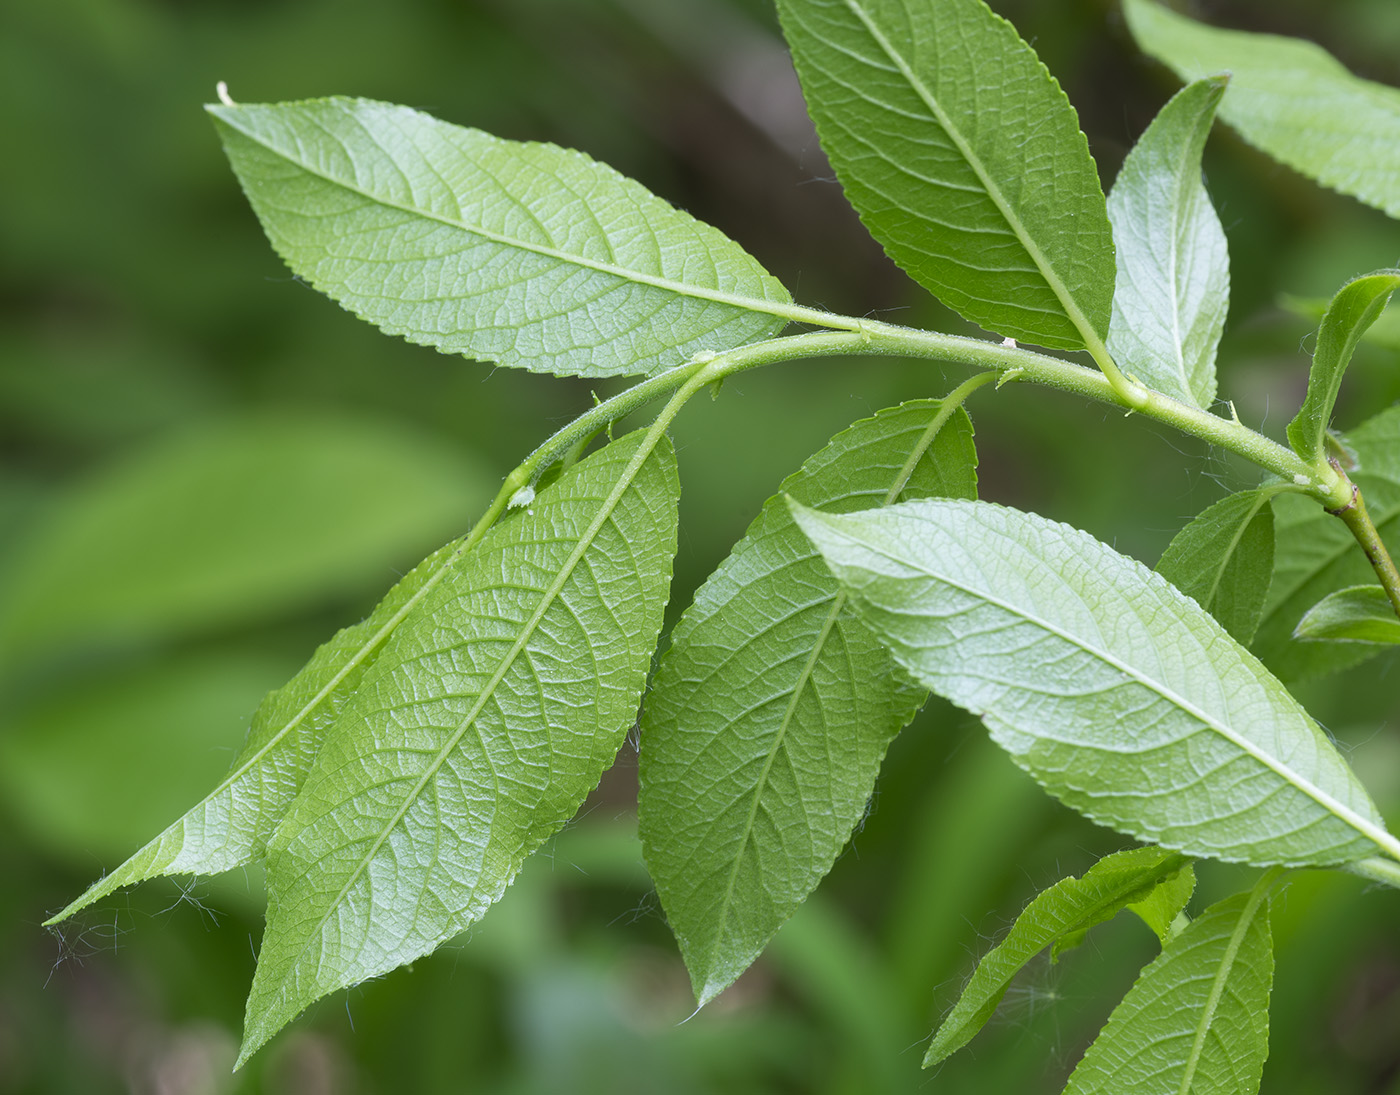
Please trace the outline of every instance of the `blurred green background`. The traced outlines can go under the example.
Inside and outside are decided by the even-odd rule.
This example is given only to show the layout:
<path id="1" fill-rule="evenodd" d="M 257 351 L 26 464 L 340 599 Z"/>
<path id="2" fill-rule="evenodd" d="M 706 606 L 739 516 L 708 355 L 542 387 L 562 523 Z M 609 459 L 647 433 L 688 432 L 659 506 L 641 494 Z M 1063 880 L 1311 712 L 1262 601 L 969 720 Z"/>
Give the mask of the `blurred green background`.
<path id="1" fill-rule="evenodd" d="M 635 756 L 628 750 L 581 813 L 470 936 L 406 970 L 323 1001 L 237 1076 L 229 1075 L 260 929 L 261 891 L 255 875 L 146 884 L 49 935 L 39 922 L 200 797 L 228 765 L 260 694 L 284 681 L 333 629 L 362 617 L 401 571 L 471 523 L 506 471 L 551 430 L 592 402 L 588 384 L 492 369 L 385 338 L 291 278 L 264 241 L 200 109 L 222 79 L 242 102 L 350 93 L 401 102 L 509 137 L 582 147 L 739 239 L 807 303 L 962 332 L 966 327 L 911 286 L 864 236 L 814 146 L 767 0 L 5 0 L 0 15 L 0 825 L 0 1093 L 756 1092 L 1054 1092 L 1154 945 L 1146 928 L 1123 917 L 1055 966 L 1036 964 L 977 1043 L 931 1075 L 919 1071 L 923 1041 L 974 961 L 1033 892 L 1123 842 L 1053 804 L 993 749 L 972 719 L 935 702 L 895 743 L 865 824 L 823 887 L 735 988 L 691 1021 L 688 983 L 641 865 L 634 824 Z M 1277 309 L 1278 294 L 1329 295 L 1346 276 L 1400 261 L 1400 225 L 1311 185 L 1220 132 L 1207 150 L 1207 177 L 1231 241 L 1234 293 L 1220 386 L 1246 419 L 1279 434 L 1301 398 L 1308 326 Z M 1121 414 L 1017 386 L 975 397 L 985 496 L 1076 523 L 1150 563 L 1189 515 L 1247 479 L 1236 465 Z M 1321 873 L 1299 878 L 1277 910 L 1279 961 L 1266 1092 L 1400 1092 L 1400 895 Z M 792 364 L 729 381 L 718 401 L 696 401 L 676 427 L 685 491 L 674 609 L 717 562 L 783 476 L 845 423 L 906 397 L 941 394 L 952 383 L 936 367 L 867 361 Z M 994 4 L 1032 41 L 1077 105 L 1106 179 L 1175 84 L 1134 50 L 1107 0 L 1005 0 Z M 1200 6 L 1220 23 L 1313 36 L 1362 74 L 1400 85 L 1400 5 L 1393 0 L 1220 0 Z M 1393 819 L 1400 818 L 1400 713 L 1393 656 L 1305 693 Z M 1400 351 L 1369 346 L 1358 356 L 1338 419 L 1348 425 L 1400 398 Z M 1240 882 L 1236 872 L 1206 866 L 1199 902 Z"/>

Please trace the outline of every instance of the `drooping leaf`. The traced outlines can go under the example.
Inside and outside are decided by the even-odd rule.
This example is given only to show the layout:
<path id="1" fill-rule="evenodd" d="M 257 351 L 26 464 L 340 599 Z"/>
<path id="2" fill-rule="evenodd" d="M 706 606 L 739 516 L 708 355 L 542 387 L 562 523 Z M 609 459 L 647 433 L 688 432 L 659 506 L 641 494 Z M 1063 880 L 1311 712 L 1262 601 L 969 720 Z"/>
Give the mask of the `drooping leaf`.
<path id="1" fill-rule="evenodd" d="M 249 1000 L 240 1063 L 311 1002 L 329 992 L 377 975 L 424 955 L 471 924 L 501 895 L 529 854 L 571 817 L 631 729 L 662 618 L 675 544 L 677 486 L 673 453 L 665 437 L 654 430 L 629 435 L 570 468 L 536 497 L 528 510 L 514 510 L 489 531 L 392 635 L 330 733 L 301 791 L 268 844 L 268 922 Z"/>
<path id="2" fill-rule="evenodd" d="M 1381 585 L 1351 586 L 1330 594 L 1307 612 L 1295 630 L 1295 638 L 1390 645 L 1400 644 L 1400 618 Z"/>
<path id="3" fill-rule="evenodd" d="M 785 325 L 790 296 L 759 264 L 720 232 L 677 210 L 632 181 L 578 152 L 543 144 L 512 142 L 444 122 L 408 108 L 359 99 L 334 98 L 281 104 L 209 106 L 229 158 L 275 249 L 296 273 L 381 330 L 447 352 L 537 371 L 596 377 L 657 372 L 701 351 L 720 351 L 766 337 Z"/>
<path id="4" fill-rule="evenodd" d="M 1300 411 L 1288 427 L 1288 438 L 1295 451 L 1309 463 L 1325 459 L 1328 427 L 1344 373 L 1361 335 L 1384 310 L 1394 290 L 1400 286 L 1400 270 L 1385 270 L 1351 280 L 1336 294 L 1320 324 L 1306 395 Z"/>
<path id="5" fill-rule="evenodd" d="M 866 809 L 888 743 L 925 700 L 926 691 L 905 681 L 881 643 L 856 619 L 823 562 L 794 523 L 781 496 L 769 500 L 758 519 L 706 583 L 676 627 L 649 694 L 641 727 L 639 825 L 651 874 L 702 1005 L 735 981 L 828 871 Z M 839 512 L 883 504 L 897 497 L 976 496 L 975 455 L 967 413 L 925 399 L 882 411 L 842 432 L 783 484 L 784 492 Z"/>
<path id="6" fill-rule="evenodd" d="M 1077 349 L 1102 345 L 1109 323 L 1114 277 L 1113 242 L 1098 176 L 1074 112 L 1057 83 L 1010 25 L 977 0 L 778 0 L 779 15 L 823 147 L 862 221 L 895 262 L 948 306 L 991 331 L 1051 347 Z"/>
<path id="7" fill-rule="evenodd" d="M 1375 582 L 1375 573 L 1345 524 L 1308 498 L 1285 493 L 1275 499 L 1276 560 L 1274 578 L 1253 649 L 1274 673 L 1289 681 L 1329 674 L 1361 662 L 1385 648 L 1361 643 L 1325 643 L 1298 641 L 1292 634 L 1306 612 L 1335 590 Z M 1347 472 L 1364 496 L 1368 510 L 1384 542 L 1393 545 L 1400 540 L 1400 407 L 1391 407 L 1341 437 L 1357 464 Z"/>
<path id="8" fill-rule="evenodd" d="M 73 641 L 148 640 L 261 621 L 336 598 L 384 588 L 392 573 L 460 530 L 495 488 L 490 476 L 457 447 L 369 419 L 308 414 L 232 419 L 159 441 L 76 486 L 18 546 L 0 580 L 0 664 L 11 664 Z"/>
<path id="9" fill-rule="evenodd" d="M 1140 48 L 1170 67 L 1186 82 L 1227 70 L 1232 80 L 1219 115 L 1254 146 L 1305 175 L 1395 216 L 1400 216 L 1400 89 L 1355 77 L 1319 45 L 1299 39 L 1214 28 L 1183 17 L 1150 0 L 1124 0 L 1127 23 Z"/>
<path id="10" fill-rule="evenodd" d="M 1112 319 L 1107 344 L 1117 363 L 1148 386 L 1201 409 L 1210 406 L 1216 391 L 1215 357 L 1228 308 L 1229 290 L 1228 252 L 1224 232 L 1201 179 L 1201 156 L 1228 79 L 1219 75 L 1198 81 L 1181 90 L 1161 111 L 1126 158 L 1107 200 L 1108 215 L 1113 228 L 1117 267 Z"/>
<path id="11" fill-rule="evenodd" d="M 1258 1090 L 1268 1047 L 1268 1009 L 1274 966 L 1267 890 L 1236 895 L 1213 906 L 1167 943 L 1161 955 L 1144 970 L 1072 1074 L 1064 1095 L 1115 1095 L 1127 1091 L 1140 1095 L 1254 1095 Z"/>
<path id="12" fill-rule="evenodd" d="M 1080 531 L 1030 514 L 978 502 L 928 499 L 850 515 L 828 515 L 794 505 L 798 522 L 820 550 L 868 623 L 916 680 L 982 718 L 996 741 L 1054 795 L 1092 819 L 1138 838 L 1194 855 L 1260 864 L 1331 865 L 1383 854 L 1400 859 L 1400 847 L 1361 785 L 1323 732 L 1282 686 L 1195 603 L 1148 569 Z"/>
<path id="13" fill-rule="evenodd" d="M 156 877 L 174 874 L 215 874 L 261 859 L 266 842 L 298 792 L 330 728 L 391 633 L 444 576 L 458 549 L 455 542 L 440 549 L 397 583 L 366 620 L 337 632 L 287 684 L 267 695 L 255 711 L 245 744 L 228 772 L 211 793 L 120 865 L 45 923 L 54 924 L 120 888 Z"/>
<path id="14" fill-rule="evenodd" d="M 1274 533 L 1271 500 L 1276 492 L 1261 488 L 1232 494 L 1205 509 L 1174 537 L 1157 564 L 1156 571 L 1208 611 L 1240 645 L 1249 646 L 1258 625 L 1273 575 Z"/>
<path id="15" fill-rule="evenodd" d="M 926 1068 L 942 1061 L 966 1044 L 986 1025 L 1017 974 L 1041 951 L 1066 939 L 1077 945 L 1089 929 L 1113 918 L 1120 910 L 1146 898 L 1167 881 L 1189 871 L 1188 858 L 1153 846 L 1122 851 L 1103 858 L 1080 877 L 1067 877 L 1038 894 L 1019 915 L 1005 938 L 978 961 L 975 971 L 956 1002 L 935 1033 L 922 1063 Z"/>

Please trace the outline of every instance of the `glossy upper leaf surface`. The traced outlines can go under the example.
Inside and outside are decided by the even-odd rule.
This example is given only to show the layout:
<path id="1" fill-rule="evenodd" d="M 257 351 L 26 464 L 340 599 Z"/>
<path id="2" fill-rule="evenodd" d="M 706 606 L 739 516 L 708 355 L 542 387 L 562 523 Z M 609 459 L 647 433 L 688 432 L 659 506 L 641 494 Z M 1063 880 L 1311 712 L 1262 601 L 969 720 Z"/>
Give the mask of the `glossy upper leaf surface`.
<path id="1" fill-rule="evenodd" d="M 778 0 L 778 11 L 823 148 L 866 227 L 904 271 L 962 316 L 996 333 L 1051 347 L 1074 350 L 1102 340 L 1108 331 L 1114 279 L 1113 242 L 1098 177 L 1074 111 L 1055 80 L 1010 24 L 975 0 Z"/>
<path id="2" fill-rule="evenodd" d="M 1334 592 L 1310 609 L 1299 623 L 1295 633 L 1296 638 L 1393 645 L 1400 644 L 1400 620 L 1384 589 L 1378 585 L 1352 587 Z"/>
<path id="3" fill-rule="evenodd" d="M 830 515 L 798 508 L 797 516 L 872 627 L 916 680 L 982 718 L 996 741 L 1052 793 L 1085 815 L 1125 833 L 1194 855 L 1264 864 L 1339 864 L 1375 855 L 1381 848 L 1400 859 L 1400 850 L 1365 791 L 1326 736 L 1283 687 L 1200 607 L 1148 569 L 1078 530 L 1018 511 L 973 501 L 916 501 L 858 514 Z"/>
<path id="4" fill-rule="evenodd" d="M 270 105 L 209 106 L 229 158 L 274 247 L 294 272 L 384 331 L 439 350 L 535 371 L 595 377 L 652 373 L 681 363 L 698 351 L 720 351 L 763 338 L 783 327 L 789 295 L 752 257 L 718 231 L 675 209 L 636 183 L 580 153 L 545 144 L 512 142 L 438 120 L 412 109 L 367 100 L 336 98 Z"/>
<path id="5" fill-rule="evenodd" d="M 1308 498 L 1286 494 L 1275 498 L 1276 561 L 1273 582 L 1253 648 L 1276 674 L 1290 681 L 1336 672 L 1381 652 L 1382 647 L 1355 643 L 1336 644 L 1298 641 L 1292 634 L 1310 608 L 1338 589 L 1372 583 L 1376 574 L 1344 523 Z M 1400 407 L 1391 407 L 1342 436 L 1357 464 L 1347 472 L 1364 496 L 1370 516 L 1383 540 L 1392 546 L 1400 540 Z"/>
<path id="6" fill-rule="evenodd" d="M 702 588 L 675 628 L 646 704 L 641 731 L 639 823 L 650 873 L 691 975 L 698 1001 L 703 1005 L 734 981 L 825 875 L 864 813 L 887 745 L 927 696 L 904 678 L 881 643 L 859 621 L 780 496 L 769 500 L 758 519 Z M 888 409 L 843 431 L 782 484 L 784 491 L 811 504 L 846 512 L 906 497 L 975 496 L 975 453 L 967 413 L 926 399 Z"/>
<path id="7" fill-rule="evenodd" d="M 1106 344 L 1120 367 L 1150 387 L 1196 407 L 1208 408 L 1216 392 L 1215 358 L 1229 302 L 1228 253 L 1223 229 L 1201 180 L 1201 155 L 1227 81 L 1219 76 L 1192 83 L 1169 101 L 1129 153 L 1109 194 L 1107 206 L 1116 248 L 1117 271 L 1112 320 Z"/>
<path id="8" fill-rule="evenodd" d="M 1254 1095 L 1258 1090 L 1268 1047 L 1268 1011 L 1274 967 L 1268 900 L 1262 894 L 1239 894 L 1211 907 L 1168 943 L 1161 954 L 1139 977 L 1072 1074 L 1064 1095 L 1183 1095 Z"/>
<path id="9" fill-rule="evenodd" d="M 1400 216 L 1400 89 L 1358 78 L 1317 44 L 1300 39 L 1216 28 L 1185 18 L 1150 0 L 1125 0 L 1124 9 L 1129 28 L 1140 47 L 1189 81 L 1224 71 L 1231 72 L 1231 85 L 1220 108 L 1220 116 L 1258 148 L 1305 175 L 1396 216 Z"/>
<path id="10" fill-rule="evenodd" d="M 1393 292 L 1400 287 L 1400 270 L 1385 270 L 1354 279 L 1346 284 L 1334 297 L 1320 324 L 1305 398 L 1299 413 L 1288 426 L 1288 438 L 1296 452 L 1307 461 L 1325 460 L 1328 428 L 1343 376 L 1360 337 L 1384 311 Z"/>
<path id="11" fill-rule="evenodd" d="M 539 493 L 529 510 L 516 510 L 493 527 L 392 636 L 335 725 L 299 795 L 268 845 L 268 922 L 249 1000 L 241 1061 L 319 996 L 410 962 L 463 930 L 500 897 L 527 855 L 570 818 L 612 759 L 634 720 L 662 618 L 676 538 L 677 475 L 669 441 L 649 431 L 631 434 L 576 465 Z"/>
<path id="12" fill-rule="evenodd" d="M 1248 647 L 1256 631 L 1273 576 L 1274 534 L 1271 500 L 1275 493 L 1264 488 L 1233 494 L 1202 511 L 1173 538 L 1157 564 L 1156 571 L 1208 611 L 1238 643 Z"/>
<path id="13" fill-rule="evenodd" d="M 1077 944 L 1089 929 L 1112 918 L 1125 907 L 1148 898 L 1159 885 L 1189 870 L 1189 862 L 1183 855 L 1148 846 L 1115 853 L 1103 858 L 1080 877 L 1065 878 L 1038 894 L 1017 918 L 1005 938 L 979 960 L 978 965 L 955 1004 L 937 1030 L 923 1060 L 924 1068 L 940 1062 L 970 1041 L 989 1020 L 1017 974 L 1043 949 L 1069 939 Z"/>

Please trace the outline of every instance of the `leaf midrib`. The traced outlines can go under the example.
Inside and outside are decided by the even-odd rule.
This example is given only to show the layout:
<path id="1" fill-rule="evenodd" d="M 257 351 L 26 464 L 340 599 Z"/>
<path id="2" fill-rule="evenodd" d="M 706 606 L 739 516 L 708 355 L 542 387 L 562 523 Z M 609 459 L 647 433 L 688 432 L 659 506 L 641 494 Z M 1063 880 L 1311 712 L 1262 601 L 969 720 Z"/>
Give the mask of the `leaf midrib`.
<path id="1" fill-rule="evenodd" d="M 895 555 L 883 547 L 864 540 L 855 541 L 895 563 L 915 570 L 929 578 L 977 598 L 1052 634 L 1112 667 L 1194 718 L 1261 763 L 1382 849 L 1394 859 L 1400 860 L 1400 841 L 1270 755 L 1161 682 L 1156 682 L 1134 667 L 1057 626 L 1005 601 L 930 571 L 909 559 Z"/>
<path id="2" fill-rule="evenodd" d="M 287 973 L 283 975 L 278 993 L 278 1000 L 285 999 L 288 988 L 288 976 L 300 963 L 329 920 L 423 790 L 435 776 L 477 717 L 572 575 L 573 571 L 634 481 L 664 431 L 653 429 L 633 456 L 616 484 L 553 580 L 546 588 L 534 612 L 522 627 L 521 633 L 501 659 L 496 670 L 483 687 L 474 704 L 411 790 L 405 794 L 401 806 L 384 825 L 369 851 L 362 856 L 336 898 L 331 902 L 302 947 L 286 965 Z"/>
<path id="3" fill-rule="evenodd" d="M 1088 347 L 1101 345 L 1100 336 L 1085 316 L 1067 287 L 990 175 L 981 159 L 943 109 L 932 92 L 857 0 L 844 0 L 847 7 L 865 27 L 878 46 L 896 67 L 968 164 L 1002 217 L 1031 258 L 1041 275 L 1064 309 L 1065 313 Z"/>
<path id="4" fill-rule="evenodd" d="M 389 199 L 327 172 L 313 167 L 245 128 L 220 115 L 221 119 L 242 135 L 307 174 L 357 195 L 374 204 L 412 216 L 430 220 L 501 246 L 528 252 L 627 281 L 683 296 L 704 300 L 749 312 L 764 313 L 792 322 L 813 322 L 809 310 L 759 297 L 750 297 L 694 285 L 569 253 L 556 248 L 529 242 L 439 213 Z M 511 202 L 534 218 L 534 213 L 512 196 Z M 611 249 L 612 239 L 604 237 Z M 668 206 L 680 216 L 680 211 Z M 850 324 L 837 324 L 844 328 Z"/>
<path id="5" fill-rule="evenodd" d="M 711 948 L 709 967 L 713 970 L 734 904 L 733 897 L 745 852 L 751 845 L 760 801 L 768 783 L 768 778 L 795 716 L 799 700 L 805 691 L 830 635 L 848 599 L 846 591 L 839 589 L 814 643 L 813 648 L 790 694 L 772 746 L 757 779 L 750 808 L 739 843 L 740 853 L 735 856 L 726 884 Z M 945 399 L 910 451 L 879 505 L 886 506 L 895 501 L 906 487 L 918 464 L 956 411 L 961 408 L 961 402 L 952 405 Z M 844 494 L 842 501 L 868 491 Z M 815 548 L 807 558 L 819 555 Z M 711 986 L 707 977 L 706 991 Z M 789 517 L 790 524 L 795 527 L 795 522 Z"/>
<path id="6" fill-rule="evenodd" d="M 1232 932 L 1196 1027 L 1191 1049 L 1186 1060 L 1181 1083 L 1178 1088 L 1178 1095 L 1189 1095 L 1211 1026 L 1226 984 L 1246 935 L 1268 891 L 1262 884 L 1253 891 Z"/>

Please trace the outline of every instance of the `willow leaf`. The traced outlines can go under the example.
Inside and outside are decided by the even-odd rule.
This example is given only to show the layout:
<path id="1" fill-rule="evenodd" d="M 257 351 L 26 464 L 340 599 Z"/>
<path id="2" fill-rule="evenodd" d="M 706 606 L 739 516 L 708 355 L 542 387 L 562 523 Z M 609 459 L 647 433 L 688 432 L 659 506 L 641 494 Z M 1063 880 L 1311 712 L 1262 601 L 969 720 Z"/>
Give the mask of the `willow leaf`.
<path id="1" fill-rule="evenodd" d="M 1385 309 L 1393 292 L 1400 287 L 1400 270 L 1385 270 L 1354 279 L 1338 290 L 1321 321 L 1306 394 L 1302 407 L 1287 429 L 1288 438 L 1295 451 L 1309 462 L 1320 462 L 1326 458 L 1328 429 L 1343 376 L 1361 335 L 1370 327 Z"/>
<path id="2" fill-rule="evenodd" d="M 1169 101 L 1128 154 L 1106 202 L 1116 247 L 1117 271 L 1112 320 L 1107 345 L 1117 362 L 1146 385 L 1189 404 L 1206 409 L 1213 401 L 1216 389 L 1215 358 L 1229 302 L 1228 252 L 1223 229 L 1201 180 L 1201 156 L 1228 79 L 1216 76 L 1190 84 Z"/>
<path id="3" fill-rule="evenodd" d="M 880 642 L 856 619 L 839 587 L 792 519 L 782 497 L 775 497 L 700 591 L 676 627 L 647 702 L 642 725 L 639 824 L 649 869 L 702 1006 L 734 981 L 826 874 L 865 810 L 889 742 L 925 700 L 927 692 L 905 681 Z M 969 420 L 962 410 L 925 399 L 883 411 L 844 430 L 783 484 L 784 491 L 809 503 L 843 512 L 885 503 L 897 497 L 975 496 L 975 457 Z"/>
<path id="4" fill-rule="evenodd" d="M 1233 896 L 1211 907 L 1169 942 L 1159 957 L 1144 970 L 1072 1074 L 1064 1095 L 1113 1095 L 1129 1091 L 1145 1095 L 1253 1095 L 1258 1091 L 1268 1048 L 1268 1008 L 1274 967 L 1267 890 Z"/>
<path id="5" fill-rule="evenodd" d="M 796 515 L 870 625 L 915 679 L 983 719 L 995 740 L 1053 794 L 1088 817 L 1145 841 L 1201 856 L 1261 864 L 1334 865 L 1383 854 L 1400 860 L 1400 849 L 1364 789 L 1323 732 L 1279 683 L 1199 606 L 1146 568 L 1080 531 L 1030 514 L 977 502 L 929 499 L 851 515 L 829 515 L 796 507 Z"/>
<path id="6" fill-rule="evenodd" d="M 1260 150 L 1309 177 L 1395 216 L 1400 216 L 1400 89 L 1358 78 L 1316 43 L 1287 37 L 1221 29 L 1195 22 L 1149 0 L 1125 0 L 1124 9 L 1129 27 L 1139 46 L 1188 81 L 1223 71 L 1232 72 L 1230 88 L 1220 109 L 1221 117 Z"/>
<path id="7" fill-rule="evenodd" d="M 1332 593 L 1308 611 L 1295 629 L 1295 636 L 1301 639 L 1367 643 L 1385 645 L 1400 644 L 1400 619 L 1384 589 L 1378 585 L 1353 586 Z"/>
<path id="8" fill-rule="evenodd" d="M 937 1064 L 968 1043 L 986 1025 L 1017 974 L 1044 948 L 1067 941 L 1077 944 L 1089 929 L 1116 916 L 1119 911 L 1149 897 L 1161 884 L 1191 871 L 1186 857 L 1158 848 L 1146 847 L 1117 852 L 1102 859 L 1080 877 L 1065 878 L 1038 894 L 1019 915 L 1005 938 L 982 958 L 952 1009 L 937 1029 L 923 1060 L 924 1068 Z"/>
<path id="9" fill-rule="evenodd" d="M 676 535 L 676 473 L 670 443 L 657 429 L 631 434 L 577 464 L 541 492 L 528 511 L 516 511 L 494 526 L 392 637 L 329 735 L 315 766 L 268 848 L 268 923 L 248 1004 L 241 1063 L 308 1004 L 327 993 L 388 971 L 430 951 L 474 922 L 502 894 L 528 855 L 572 816 L 631 729 L 663 614 Z"/>
<path id="10" fill-rule="evenodd" d="M 1010 24 L 975 0 L 778 0 L 778 11 L 821 143 L 847 195 L 870 232 L 916 281 L 966 318 L 1001 334 L 1051 347 L 1100 350 L 1109 325 L 1114 276 L 1113 241 L 1098 176 L 1073 109 L 1055 80 Z"/>
<path id="11" fill-rule="evenodd" d="M 1385 649 L 1380 646 L 1358 643 L 1320 643 L 1295 640 L 1293 632 L 1307 611 L 1335 590 L 1374 582 L 1375 573 L 1345 525 L 1310 499 L 1283 493 L 1274 500 L 1276 543 L 1275 574 L 1253 649 L 1272 671 L 1287 680 L 1298 680 L 1339 671 L 1362 661 Z M 1400 538 L 1400 407 L 1392 407 L 1343 435 L 1342 440 L 1356 462 L 1348 473 L 1364 495 L 1369 512 L 1383 540 L 1393 544 Z"/>
<path id="12" fill-rule="evenodd" d="M 1273 576 L 1274 530 L 1271 500 L 1276 492 L 1263 488 L 1235 493 L 1203 510 L 1174 537 L 1157 564 L 1156 571 L 1208 611 L 1240 645 L 1250 645 L 1258 625 Z"/>
<path id="13" fill-rule="evenodd" d="M 397 583 L 366 620 L 337 632 L 286 685 L 268 694 L 254 713 L 246 742 L 227 775 L 211 793 L 117 868 L 94 884 L 45 924 L 54 924 L 120 888 L 159 876 L 179 874 L 214 874 L 260 860 L 268 838 L 284 816 L 309 771 L 326 734 L 391 633 L 444 574 L 458 551 L 455 542 L 439 550 Z"/>
<path id="14" fill-rule="evenodd" d="M 785 326 L 790 296 L 755 260 L 718 231 L 673 208 L 637 184 L 580 153 L 545 144 L 512 142 L 444 122 L 405 107 L 358 99 L 334 98 L 281 104 L 208 106 L 235 170 L 276 251 L 298 275 L 388 333 L 447 352 L 541 372 L 595 377 L 656 372 L 701 351 L 720 351 L 763 338 Z"/>

